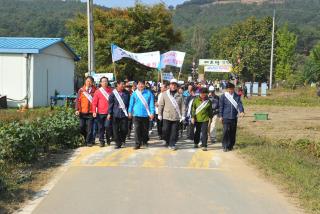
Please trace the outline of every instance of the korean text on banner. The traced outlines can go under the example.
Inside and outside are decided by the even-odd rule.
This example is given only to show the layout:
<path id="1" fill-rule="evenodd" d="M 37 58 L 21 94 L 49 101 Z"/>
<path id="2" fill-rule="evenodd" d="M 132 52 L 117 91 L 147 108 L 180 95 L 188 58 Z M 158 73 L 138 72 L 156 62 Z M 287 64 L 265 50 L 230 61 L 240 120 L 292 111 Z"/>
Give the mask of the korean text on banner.
<path id="1" fill-rule="evenodd" d="M 119 60 L 123 58 L 129 58 L 134 60 L 148 67 L 154 68 L 158 68 L 160 63 L 160 52 L 158 51 L 142 53 L 133 53 L 125 50 L 121 48 L 116 45 L 112 44 L 111 46 L 112 54 L 112 61 L 114 62 Z"/>

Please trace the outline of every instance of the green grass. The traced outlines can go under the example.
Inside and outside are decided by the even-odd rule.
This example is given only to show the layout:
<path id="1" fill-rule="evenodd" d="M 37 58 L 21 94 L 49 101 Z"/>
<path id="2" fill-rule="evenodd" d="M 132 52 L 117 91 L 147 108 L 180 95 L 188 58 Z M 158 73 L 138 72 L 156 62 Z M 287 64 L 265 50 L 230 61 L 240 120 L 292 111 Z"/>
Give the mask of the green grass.
<path id="1" fill-rule="evenodd" d="M 296 142 L 292 143 L 280 144 L 269 142 L 265 139 L 256 136 L 243 130 L 239 130 L 237 137 L 237 147 L 240 153 L 246 156 L 264 172 L 266 176 L 276 183 L 281 184 L 286 190 L 291 195 L 297 196 L 300 200 L 301 206 L 311 213 L 320 214 L 320 159 L 313 155 L 309 155 L 307 152 L 296 149 L 288 145 L 296 144 Z"/>
<path id="2" fill-rule="evenodd" d="M 292 106 L 309 107 L 313 107 L 320 106 L 320 97 L 318 97 L 316 93 L 318 89 L 314 88 L 307 87 L 305 88 L 301 88 L 294 90 L 280 88 L 282 89 L 273 89 L 270 93 L 270 90 L 267 97 L 260 97 L 262 96 L 255 97 L 251 97 L 248 99 L 243 99 L 244 106 L 245 105 L 261 105 L 284 106 Z"/>

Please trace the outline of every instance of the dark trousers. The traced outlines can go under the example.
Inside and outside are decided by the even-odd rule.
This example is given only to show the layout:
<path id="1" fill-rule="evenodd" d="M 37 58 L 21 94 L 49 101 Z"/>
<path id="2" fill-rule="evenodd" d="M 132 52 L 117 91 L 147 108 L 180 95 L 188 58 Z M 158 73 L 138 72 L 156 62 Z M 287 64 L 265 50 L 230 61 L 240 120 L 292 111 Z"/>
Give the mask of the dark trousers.
<path id="1" fill-rule="evenodd" d="M 113 126 L 113 136 L 117 146 L 121 146 L 125 141 L 128 131 L 128 119 L 127 117 L 119 118 L 114 117 L 112 122 Z"/>
<path id="2" fill-rule="evenodd" d="M 164 140 L 165 140 L 167 145 L 171 146 L 175 146 L 178 139 L 179 131 L 179 126 L 180 122 L 179 121 L 175 121 L 163 120 L 163 134 Z"/>
<path id="3" fill-rule="evenodd" d="M 107 120 L 107 115 L 105 114 L 98 114 L 97 117 L 98 125 L 99 137 L 99 141 L 104 143 L 106 138 L 107 142 L 110 142 L 111 131 L 110 130 L 110 122 L 112 121 Z"/>
<path id="4" fill-rule="evenodd" d="M 141 144 L 145 144 L 147 143 L 149 139 L 148 135 L 149 121 L 149 117 L 134 117 L 133 120 L 135 128 L 135 142 L 136 146 L 141 146 Z"/>
<path id="5" fill-rule="evenodd" d="M 132 119 L 129 119 L 128 122 L 128 132 L 127 136 L 129 139 L 131 134 L 133 122 Z"/>
<path id="6" fill-rule="evenodd" d="M 187 127 L 187 138 L 191 140 L 194 140 L 194 133 L 195 135 L 194 130 L 195 129 L 194 124 L 193 125 L 190 121 L 190 123 Z"/>
<path id="7" fill-rule="evenodd" d="M 157 131 L 160 138 L 161 139 L 163 139 L 162 129 L 163 127 L 163 120 L 159 120 L 157 116 L 156 119 L 157 117 Z"/>
<path id="8" fill-rule="evenodd" d="M 226 149 L 232 150 L 234 145 L 235 145 L 236 138 L 237 120 L 238 119 L 232 119 L 234 120 L 228 119 L 224 119 L 223 122 L 223 137 L 222 142 L 223 148 L 228 148 Z"/>
<path id="9" fill-rule="evenodd" d="M 91 113 L 86 114 L 82 114 L 81 112 L 79 119 L 80 117 L 80 133 L 84 136 L 85 140 L 85 144 L 92 144 L 94 139 L 93 138 L 93 117 Z"/>
<path id="10" fill-rule="evenodd" d="M 195 129 L 196 129 L 194 137 L 194 143 L 197 144 L 200 142 L 200 136 L 201 134 L 201 139 L 202 145 L 203 147 L 207 147 L 208 133 L 208 126 L 209 122 L 207 121 L 205 122 L 196 122 L 195 125 Z"/>

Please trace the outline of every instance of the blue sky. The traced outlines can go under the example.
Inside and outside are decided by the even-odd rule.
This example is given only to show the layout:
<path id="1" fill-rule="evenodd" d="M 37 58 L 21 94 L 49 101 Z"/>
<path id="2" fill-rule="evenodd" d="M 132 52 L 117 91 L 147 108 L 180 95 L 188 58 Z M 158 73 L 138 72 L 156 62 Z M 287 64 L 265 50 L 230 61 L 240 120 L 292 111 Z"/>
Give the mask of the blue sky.
<path id="1" fill-rule="evenodd" d="M 94 0 L 94 3 L 97 4 L 102 5 L 108 7 L 124 7 L 133 6 L 135 2 L 135 0 Z M 186 0 L 163 0 L 169 7 L 169 5 L 173 5 L 175 6 L 184 2 Z M 149 4 L 153 4 L 161 2 L 160 0 L 141 0 L 142 3 Z"/>

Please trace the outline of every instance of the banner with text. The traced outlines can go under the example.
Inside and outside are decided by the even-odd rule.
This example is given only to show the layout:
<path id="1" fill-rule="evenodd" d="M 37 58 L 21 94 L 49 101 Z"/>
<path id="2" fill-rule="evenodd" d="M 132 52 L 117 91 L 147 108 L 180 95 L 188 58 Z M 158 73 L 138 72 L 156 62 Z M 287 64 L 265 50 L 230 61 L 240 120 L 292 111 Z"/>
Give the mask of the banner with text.
<path id="1" fill-rule="evenodd" d="M 121 48 L 114 44 L 111 45 L 112 57 L 112 61 L 115 62 L 123 58 L 129 58 L 134 60 L 148 67 L 154 68 L 158 68 L 160 63 L 160 52 L 158 51 L 142 53 L 133 53 L 125 50 Z"/>
<path id="2" fill-rule="evenodd" d="M 163 54 L 161 54 L 161 58 L 160 67 L 161 69 L 166 67 L 166 65 L 174 66 L 177 67 L 181 68 L 183 64 L 186 52 L 174 51 L 170 51 Z"/>

